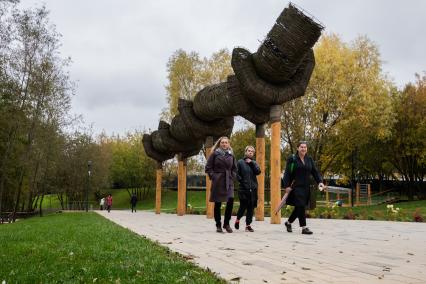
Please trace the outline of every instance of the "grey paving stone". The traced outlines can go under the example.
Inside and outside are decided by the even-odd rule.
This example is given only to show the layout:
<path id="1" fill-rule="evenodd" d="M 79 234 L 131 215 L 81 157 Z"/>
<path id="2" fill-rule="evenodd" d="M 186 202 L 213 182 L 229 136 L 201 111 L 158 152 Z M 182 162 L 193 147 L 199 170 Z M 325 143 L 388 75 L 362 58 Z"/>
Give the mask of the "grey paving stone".
<path id="1" fill-rule="evenodd" d="M 192 215 L 178 216 L 171 214 L 158 214 L 142 211 L 133 214 L 129 211 L 116 211 L 112 210 L 110 214 L 105 211 L 98 211 L 99 214 L 118 224 L 188 257 L 189 261 L 209 269 L 228 281 L 235 279 L 232 283 L 399 283 L 426 283 L 426 223 L 418 223 L 315 219 L 308 219 L 308 225 L 315 233 L 310 236 L 302 235 L 297 224 L 293 226 L 293 233 L 286 233 L 283 225 L 271 225 L 269 218 L 253 223 L 254 233 L 245 232 L 243 228 L 232 233 L 219 234 L 215 232 L 214 221 L 202 215 Z"/>

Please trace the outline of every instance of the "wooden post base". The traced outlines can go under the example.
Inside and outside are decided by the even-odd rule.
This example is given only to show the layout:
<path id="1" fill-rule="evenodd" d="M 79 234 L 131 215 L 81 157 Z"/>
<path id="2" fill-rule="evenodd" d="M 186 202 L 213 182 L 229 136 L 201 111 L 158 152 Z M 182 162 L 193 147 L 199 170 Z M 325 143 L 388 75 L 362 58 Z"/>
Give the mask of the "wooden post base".
<path id="1" fill-rule="evenodd" d="M 162 164 L 161 162 L 157 162 L 156 177 L 156 201 L 155 212 L 156 214 L 160 214 L 161 212 L 161 199 L 162 181 Z"/>

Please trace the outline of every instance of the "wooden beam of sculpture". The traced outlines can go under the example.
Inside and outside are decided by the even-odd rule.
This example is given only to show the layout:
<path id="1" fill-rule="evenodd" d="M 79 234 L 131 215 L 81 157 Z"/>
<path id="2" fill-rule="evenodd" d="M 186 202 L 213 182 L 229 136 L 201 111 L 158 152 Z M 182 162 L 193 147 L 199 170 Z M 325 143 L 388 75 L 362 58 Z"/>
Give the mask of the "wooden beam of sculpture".
<path id="1" fill-rule="evenodd" d="M 156 214 L 160 214 L 161 210 L 161 199 L 162 181 L 162 164 L 161 162 L 157 162 L 156 177 L 156 201 L 155 212 Z"/>
<path id="2" fill-rule="evenodd" d="M 178 190 L 177 211 L 177 216 L 181 216 L 185 215 L 186 211 L 186 192 L 187 188 L 186 183 L 186 159 L 181 156 L 183 155 L 179 154 L 178 157 Z"/>
<path id="3" fill-rule="evenodd" d="M 210 202 L 211 188 L 211 182 L 210 178 L 206 173 L 206 216 L 209 220 L 213 218 L 213 209 L 214 203 Z M 211 151 L 213 146 L 213 137 L 209 135 L 206 139 L 205 146 L 206 155 L 206 159 L 207 161 L 210 155 L 211 155 Z"/>
<path id="4" fill-rule="evenodd" d="M 280 224 L 281 220 L 281 214 L 273 214 L 278 207 L 281 199 L 281 184 L 280 180 L 281 168 L 281 154 L 280 150 L 281 126 L 281 105 L 271 106 L 271 142 L 270 171 L 270 201 L 271 206 L 270 208 L 271 224 Z"/>
<path id="5" fill-rule="evenodd" d="M 258 200 L 255 217 L 255 221 L 264 221 L 264 199 L 265 177 L 265 124 L 261 124 L 256 126 L 256 160 L 259 166 L 261 173 L 257 176 L 258 186 Z"/>

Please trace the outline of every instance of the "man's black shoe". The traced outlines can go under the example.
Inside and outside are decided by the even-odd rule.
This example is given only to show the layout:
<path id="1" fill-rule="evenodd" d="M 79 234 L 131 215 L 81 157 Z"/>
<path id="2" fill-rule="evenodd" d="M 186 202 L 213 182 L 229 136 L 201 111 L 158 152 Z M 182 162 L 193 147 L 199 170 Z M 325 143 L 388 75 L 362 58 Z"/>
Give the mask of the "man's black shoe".
<path id="1" fill-rule="evenodd" d="M 309 234 L 309 235 L 314 233 L 308 229 L 310 228 L 305 227 L 307 228 L 302 229 L 302 234 Z"/>

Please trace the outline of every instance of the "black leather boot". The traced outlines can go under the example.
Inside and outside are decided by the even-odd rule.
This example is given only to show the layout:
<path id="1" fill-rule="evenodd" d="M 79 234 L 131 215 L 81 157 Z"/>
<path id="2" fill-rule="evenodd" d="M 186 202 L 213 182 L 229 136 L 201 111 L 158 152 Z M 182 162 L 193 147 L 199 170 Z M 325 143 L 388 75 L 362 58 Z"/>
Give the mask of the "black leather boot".
<path id="1" fill-rule="evenodd" d="M 287 232 L 292 232 L 292 225 L 290 223 L 286 222 L 285 223 L 285 227 L 286 225 Z"/>

